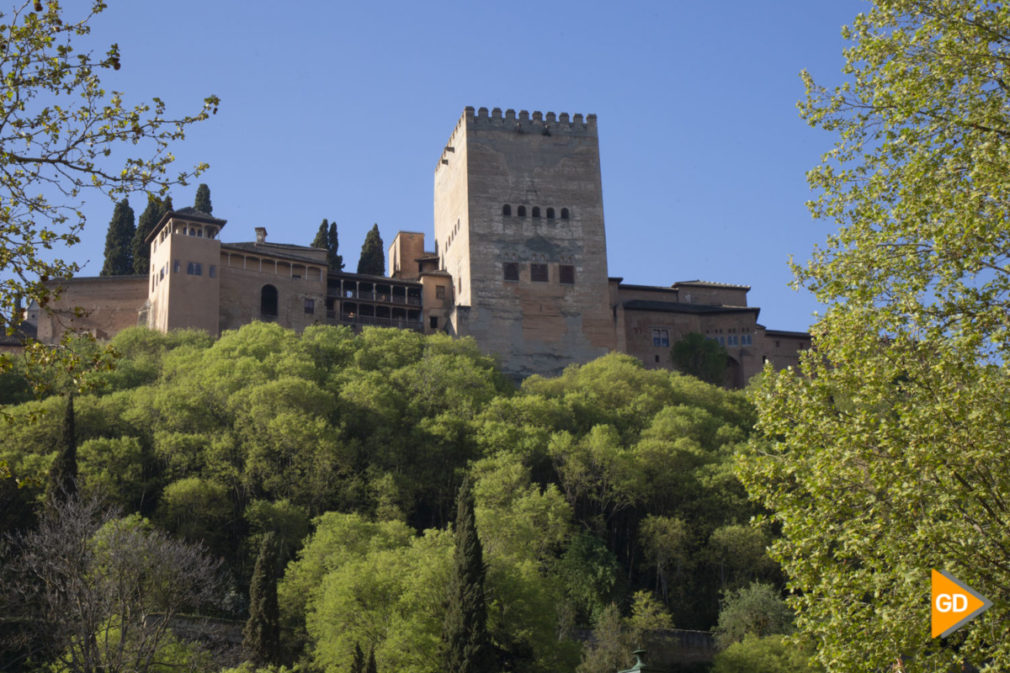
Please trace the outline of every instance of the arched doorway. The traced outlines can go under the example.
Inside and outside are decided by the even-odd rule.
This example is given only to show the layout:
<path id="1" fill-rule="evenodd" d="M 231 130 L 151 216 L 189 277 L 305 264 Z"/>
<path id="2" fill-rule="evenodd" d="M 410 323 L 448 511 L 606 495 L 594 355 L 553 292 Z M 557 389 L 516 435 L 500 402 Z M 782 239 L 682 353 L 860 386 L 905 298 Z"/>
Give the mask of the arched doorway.
<path id="1" fill-rule="evenodd" d="M 263 317 L 272 318 L 276 318 L 278 314 L 278 293 L 277 288 L 269 284 L 262 287 L 261 294 L 261 305 L 260 312 Z"/>

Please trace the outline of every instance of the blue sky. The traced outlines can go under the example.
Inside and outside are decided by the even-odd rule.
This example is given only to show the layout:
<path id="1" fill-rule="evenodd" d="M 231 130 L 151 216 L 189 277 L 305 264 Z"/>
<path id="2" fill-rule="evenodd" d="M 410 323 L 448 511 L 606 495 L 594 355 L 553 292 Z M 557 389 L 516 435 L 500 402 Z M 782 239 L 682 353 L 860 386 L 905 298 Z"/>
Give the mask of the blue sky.
<path id="1" fill-rule="evenodd" d="M 465 105 L 598 115 L 610 274 L 634 283 L 664 285 L 693 278 L 751 285 L 750 303 L 762 307 L 760 322 L 775 329 L 806 329 L 817 306 L 808 293 L 789 290 L 788 256 L 801 260 L 831 231 L 832 223 L 812 221 L 804 204 L 810 194 L 803 175 L 834 142 L 830 134 L 807 127 L 794 107 L 804 92 L 798 73 L 807 68 L 822 84 L 838 83 L 843 63 L 840 29 L 868 4 L 852 0 L 812 1 L 636 2 L 395 2 L 373 3 L 207 0 L 114 0 L 92 25 L 95 43 L 119 43 L 123 68 L 106 79 L 107 88 L 125 91 L 128 103 L 162 96 L 173 113 L 196 111 L 207 94 L 221 96 L 220 112 L 173 149 L 180 167 L 204 161 L 212 166 L 200 180 L 210 185 L 215 215 L 229 220 L 221 238 L 227 241 L 252 240 L 254 227 L 266 226 L 271 241 L 308 244 L 323 217 L 338 222 L 341 251 L 353 271 L 366 230 L 376 222 L 387 245 L 399 229 L 432 232 L 433 171 L 440 152 Z M 68 254 L 85 265 L 82 275 L 98 274 L 112 203 L 92 197 L 84 207 L 89 221 L 81 243 Z M 192 204 L 196 184 L 171 191 L 176 208 Z M 139 215 L 145 198 L 135 195 L 130 201 Z"/>

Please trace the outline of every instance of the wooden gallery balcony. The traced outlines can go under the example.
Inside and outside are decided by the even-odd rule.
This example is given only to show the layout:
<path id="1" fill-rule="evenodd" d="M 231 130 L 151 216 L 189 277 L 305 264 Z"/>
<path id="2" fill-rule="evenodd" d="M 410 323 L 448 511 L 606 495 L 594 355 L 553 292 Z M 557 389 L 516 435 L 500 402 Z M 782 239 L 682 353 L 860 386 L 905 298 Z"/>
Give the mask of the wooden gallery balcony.
<path id="1" fill-rule="evenodd" d="M 328 321 L 336 324 L 359 325 L 374 325 L 423 331 L 421 283 L 406 281 L 396 281 L 382 277 L 356 274 L 332 273 L 328 275 L 327 288 L 326 313 Z"/>

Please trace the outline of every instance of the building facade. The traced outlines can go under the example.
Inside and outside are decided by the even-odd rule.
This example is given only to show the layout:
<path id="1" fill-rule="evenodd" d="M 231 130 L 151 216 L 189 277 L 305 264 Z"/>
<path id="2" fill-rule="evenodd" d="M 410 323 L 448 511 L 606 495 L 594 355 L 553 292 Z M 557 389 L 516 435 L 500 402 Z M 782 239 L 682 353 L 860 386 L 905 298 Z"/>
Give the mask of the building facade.
<path id="1" fill-rule="evenodd" d="M 795 364 L 800 350 L 809 346 L 808 334 L 768 330 L 757 322 L 759 308 L 747 306 L 748 287 L 688 280 L 665 287 L 633 285 L 608 275 L 596 117 L 467 107 L 442 151 L 434 175 L 434 250 L 427 251 L 423 232 L 398 232 L 387 252 L 388 276 L 371 276 L 328 269 L 325 249 L 268 242 L 266 229 L 257 226 L 254 241 L 223 244 L 219 237 L 227 222 L 191 208 L 166 213 L 150 236 L 151 264 L 149 275 L 65 280 L 61 297 L 35 316 L 39 340 L 54 342 L 68 329 L 86 330 L 103 339 L 134 323 L 160 330 L 195 327 L 216 335 L 256 320 L 274 321 L 299 331 L 312 324 L 376 325 L 473 337 L 482 349 L 497 356 L 504 370 L 518 379 L 532 374 L 555 375 L 569 364 L 586 362 L 613 350 L 633 354 L 649 368 L 672 368 L 671 346 L 688 333 L 700 333 L 722 344 L 730 355 L 726 385 L 740 387 L 768 361 L 778 368 Z"/>

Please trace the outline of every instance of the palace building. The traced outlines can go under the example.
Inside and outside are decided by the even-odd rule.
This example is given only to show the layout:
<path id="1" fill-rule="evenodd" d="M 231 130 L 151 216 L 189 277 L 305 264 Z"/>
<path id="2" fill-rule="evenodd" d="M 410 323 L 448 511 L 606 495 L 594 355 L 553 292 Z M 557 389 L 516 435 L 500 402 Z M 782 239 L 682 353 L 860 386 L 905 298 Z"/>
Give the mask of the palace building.
<path id="1" fill-rule="evenodd" d="M 664 287 L 629 284 L 608 274 L 596 117 L 467 107 L 443 148 L 434 172 L 434 250 L 428 250 L 423 232 L 398 232 L 387 252 L 388 276 L 352 274 L 328 269 L 325 249 L 267 241 L 267 229 L 255 226 L 255 241 L 222 243 L 226 221 L 188 207 L 165 214 L 149 238 L 151 266 L 147 276 L 77 278 L 61 281 L 62 294 L 44 313 L 33 307 L 28 316 L 42 342 L 56 342 L 67 329 L 81 329 L 105 339 L 130 325 L 144 324 L 154 329 L 199 328 L 215 335 L 257 320 L 273 321 L 299 331 L 312 324 L 375 325 L 473 337 L 482 349 L 497 356 L 504 370 L 515 377 L 558 374 L 568 364 L 586 362 L 612 350 L 632 354 L 650 368 L 672 368 L 671 345 L 688 333 L 700 333 L 723 344 L 730 356 L 726 385 L 739 388 L 769 360 L 777 369 L 797 362 L 798 351 L 809 346 L 808 334 L 770 330 L 757 323 L 759 308 L 746 305 L 749 287 L 691 280 Z"/>

